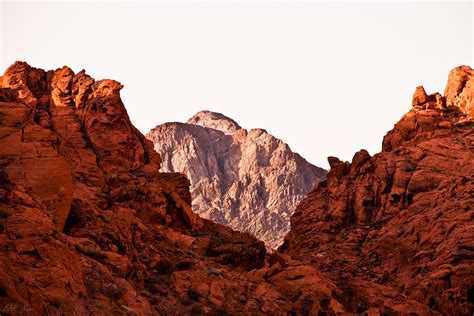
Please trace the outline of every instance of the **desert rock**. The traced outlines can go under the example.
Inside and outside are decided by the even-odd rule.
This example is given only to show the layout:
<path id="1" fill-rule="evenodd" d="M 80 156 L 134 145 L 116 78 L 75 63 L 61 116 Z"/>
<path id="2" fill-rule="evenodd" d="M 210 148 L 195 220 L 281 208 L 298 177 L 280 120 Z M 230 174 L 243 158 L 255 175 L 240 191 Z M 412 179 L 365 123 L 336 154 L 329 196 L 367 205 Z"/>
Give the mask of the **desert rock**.
<path id="1" fill-rule="evenodd" d="M 221 114 L 208 111 L 200 111 L 185 123 L 167 123 L 156 127 L 147 134 L 147 138 L 153 141 L 155 150 L 159 153 L 163 160 L 161 172 L 182 172 L 190 179 L 193 210 L 201 216 L 240 231 L 249 233 L 264 241 L 271 248 L 279 247 L 289 229 L 289 221 L 295 207 L 318 182 L 325 178 L 325 170 L 312 165 L 300 156 L 290 150 L 289 146 L 262 129 L 253 129 L 249 131 L 242 128 L 233 120 Z"/>
<path id="2" fill-rule="evenodd" d="M 422 88 L 416 90 L 412 108 L 384 138 L 382 151 L 371 158 L 365 150 L 356 153 L 351 163 L 339 162 L 336 158 L 330 157 L 331 168 L 326 181 L 322 182 L 301 202 L 291 220 L 291 229 L 280 249 L 294 258 L 323 271 L 323 275 L 334 281 L 346 294 L 340 301 L 346 308 L 358 311 L 367 310 L 376 301 L 383 301 L 373 291 L 376 285 L 382 292 L 388 291 L 393 298 L 403 295 L 430 308 L 431 313 L 466 315 L 473 312 L 472 290 L 474 265 L 473 207 L 474 203 L 474 137 L 470 101 L 474 92 L 471 68 L 464 66 L 453 70 L 449 77 L 445 95 L 447 107 L 428 108 L 424 106 L 431 101 Z M 404 308 L 396 309 L 392 306 L 386 311 L 407 312 Z"/>

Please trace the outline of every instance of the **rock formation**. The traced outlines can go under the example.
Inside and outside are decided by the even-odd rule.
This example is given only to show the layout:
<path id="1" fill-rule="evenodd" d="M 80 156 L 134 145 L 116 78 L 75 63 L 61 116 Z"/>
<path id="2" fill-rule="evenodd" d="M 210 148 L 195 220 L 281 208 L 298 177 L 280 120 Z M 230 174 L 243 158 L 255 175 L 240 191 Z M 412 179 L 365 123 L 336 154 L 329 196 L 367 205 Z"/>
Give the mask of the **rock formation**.
<path id="1" fill-rule="evenodd" d="M 96 81 L 82 71 L 76 74 L 67 67 L 47 72 L 16 61 L 0 79 L 0 313 L 37 315 L 50 314 L 152 315 L 173 314 L 217 315 L 333 311 L 344 311 L 343 307 L 333 297 L 334 284 L 322 278 L 317 270 L 278 254 L 268 255 L 263 243 L 250 236 L 201 218 L 192 211 L 188 180 L 181 173 L 159 173 L 160 158 L 149 141 L 131 124 L 120 96 L 122 85 L 112 80 Z"/>
<path id="2" fill-rule="evenodd" d="M 355 156 L 351 165 L 332 157 L 330 175 L 300 205 L 292 220 L 292 228 L 280 252 L 267 253 L 264 244 L 251 236 L 201 218 L 192 211 L 188 180 L 181 173 L 159 173 L 160 158 L 149 141 L 131 124 L 120 96 L 121 84 L 112 80 L 96 81 L 82 71 L 76 74 L 67 67 L 47 72 L 16 61 L 0 79 L 0 313 L 16 315 L 90 315 L 224 315 L 228 314 L 329 315 L 359 312 L 367 315 L 396 314 L 472 314 L 472 260 L 473 126 L 464 108 L 454 103 L 469 99 L 469 90 L 456 89 L 444 96 L 453 102 L 444 109 L 424 109 L 426 104 L 416 105 L 385 138 L 383 152 L 373 157 L 362 151 Z"/>
<path id="3" fill-rule="evenodd" d="M 444 98 L 439 93 L 427 95 L 423 87 L 418 87 L 413 98 L 413 107 L 384 138 L 382 152 L 372 157 L 364 150 L 357 152 L 350 163 L 340 161 L 334 157 L 329 158 L 331 168 L 326 180 L 308 195 L 297 208 L 291 220 L 291 230 L 280 250 L 318 269 L 346 293 L 354 293 L 340 299 L 345 307 L 354 311 L 364 311 L 370 307 L 375 285 L 382 292 L 398 292 L 429 307 L 434 312 L 452 315 L 467 315 L 473 313 L 474 277 L 474 127 L 472 107 L 474 91 L 474 71 L 465 65 L 454 70 L 450 73 Z M 382 302 L 384 296 L 376 298 Z"/>
<path id="4" fill-rule="evenodd" d="M 168 123 L 155 127 L 145 136 L 154 143 L 154 147 L 163 160 L 161 168 L 162 172 L 183 172 L 191 182 L 192 209 L 198 214 L 217 223 L 227 225 L 236 230 L 250 233 L 266 243 L 270 248 L 278 248 L 289 229 L 290 217 L 295 207 L 319 181 L 325 178 L 326 171 L 312 165 L 297 154 L 293 153 L 286 144 L 261 129 L 244 130 L 235 121 L 221 114 L 208 111 L 201 111 L 193 116 L 187 123 Z"/>

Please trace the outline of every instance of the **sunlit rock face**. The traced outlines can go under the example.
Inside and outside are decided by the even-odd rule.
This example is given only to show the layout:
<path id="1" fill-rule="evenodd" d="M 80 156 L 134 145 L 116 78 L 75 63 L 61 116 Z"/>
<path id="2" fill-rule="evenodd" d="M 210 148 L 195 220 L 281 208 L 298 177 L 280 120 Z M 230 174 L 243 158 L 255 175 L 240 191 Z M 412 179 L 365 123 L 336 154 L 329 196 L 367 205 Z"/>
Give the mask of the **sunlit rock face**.
<path id="1" fill-rule="evenodd" d="M 83 71 L 76 73 L 67 67 L 47 72 L 17 61 L 0 78 L 0 312 L 15 315 L 343 315 L 350 314 L 385 315 L 472 315 L 473 271 L 473 125 L 468 106 L 472 89 L 465 75 L 452 77 L 455 83 L 445 96 L 429 95 L 419 89 L 414 106 L 384 138 L 382 152 L 372 157 L 365 151 L 357 152 L 350 163 L 329 157 L 331 168 L 326 181 L 321 182 L 299 205 L 292 219 L 292 227 L 279 251 L 267 252 L 264 243 L 251 236 L 202 218 L 191 210 L 190 183 L 182 173 L 160 173 L 160 158 L 149 141 L 132 125 L 120 97 L 121 84 L 112 80 L 94 80 Z M 238 134 L 240 130 L 235 122 L 226 122 L 226 135 Z M 453 72 L 469 73 L 467 67 Z M 264 131 L 247 132 L 265 136 Z M 256 157 L 266 157 L 257 150 Z"/>
<path id="2" fill-rule="evenodd" d="M 384 137 L 382 151 L 372 157 L 364 150 L 357 152 L 351 162 L 343 162 L 333 156 L 328 159 L 331 165 L 327 178 L 301 202 L 291 220 L 291 230 L 280 250 L 323 271 L 341 287 L 345 286 L 361 296 L 368 295 L 374 283 L 399 292 L 445 315 L 462 315 L 472 313 L 474 236 L 474 126 L 472 106 L 474 92 L 473 71 L 470 67 L 462 66 L 451 71 L 444 96 L 437 93 L 429 95 L 419 86 L 414 93 L 412 109 L 402 117 L 390 132 Z M 366 304 L 347 297 L 343 304 L 361 307 Z"/>
<path id="3" fill-rule="evenodd" d="M 317 183 L 325 178 L 326 171 L 311 164 L 297 154 L 292 152 L 289 146 L 262 129 L 253 129 L 249 131 L 242 128 L 233 120 L 221 114 L 208 111 L 200 111 L 185 123 L 167 123 L 156 127 L 147 134 L 147 138 L 153 141 L 155 149 L 163 159 L 161 171 L 172 172 L 182 172 L 190 179 L 193 210 L 201 216 L 243 232 L 247 232 L 262 240 L 271 248 L 279 247 L 289 229 L 290 217 L 296 206 Z"/>

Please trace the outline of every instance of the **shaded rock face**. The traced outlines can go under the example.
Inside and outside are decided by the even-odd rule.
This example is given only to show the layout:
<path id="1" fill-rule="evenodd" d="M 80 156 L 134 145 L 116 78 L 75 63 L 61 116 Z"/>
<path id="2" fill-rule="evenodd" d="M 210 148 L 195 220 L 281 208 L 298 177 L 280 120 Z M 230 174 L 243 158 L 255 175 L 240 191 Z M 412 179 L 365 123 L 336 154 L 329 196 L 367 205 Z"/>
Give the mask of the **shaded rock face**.
<path id="1" fill-rule="evenodd" d="M 392 292 L 393 297 L 403 295 L 430 308 L 433 313 L 456 315 L 473 314 L 474 254 L 474 124 L 472 120 L 473 70 L 465 65 L 453 70 L 450 74 L 444 98 L 438 94 L 428 95 L 421 86 L 415 92 L 412 110 L 406 114 L 384 138 L 382 152 L 372 157 L 364 149 L 355 154 L 351 163 L 341 161 L 333 157 L 329 159 L 331 167 L 326 180 L 313 190 L 299 205 L 291 220 L 291 230 L 280 250 L 303 262 L 320 270 L 346 294 L 340 301 L 349 310 L 367 310 L 374 299 L 384 305 L 382 297 L 373 292 L 375 286 L 382 292 Z M 399 305 L 389 309 L 399 313 L 407 311 Z"/>
<path id="2" fill-rule="evenodd" d="M 208 111 L 202 111 L 193 116 L 187 123 L 166 123 L 151 130 L 145 137 L 154 142 L 154 147 L 163 159 L 161 170 L 165 172 L 182 172 L 190 179 L 193 210 L 198 214 L 217 223 L 227 225 L 237 230 L 250 233 L 266 243 L 270 248 L 278 248 L 289 229 L 290 217 L 295 207 L 317 183 L 325 178 L 325 170 L 312 165 L 297 154 L 293 153 L 286 144 L 261 129 L 244 130 L 234 121 L 221 114 Z"/>
<path id="3" fill-rule="evenodd" d="M 36 69 L 23 62 L 18 62 L 9 67 L 0 80 L 0 313 L 39 315 L 49 314 L 114 315 L 263 314 L 312 314 L 320 312 L 343 312 L 344 308 L 333 295 L 337 290 L 333 282 L 323 278 L 316 269 L 279 254 L 267 254 L 263 243 L 247 234 L 243 234 L 201 218 L 192 211 L 188 180 L 181 173 L 159 173 L 160 158 L 149 141 L 131 124 L 120 96 L 121 84 L 112 80 L 96 81 L 82 71 L 76 74 L 66 67 L 52 71 Z"/>

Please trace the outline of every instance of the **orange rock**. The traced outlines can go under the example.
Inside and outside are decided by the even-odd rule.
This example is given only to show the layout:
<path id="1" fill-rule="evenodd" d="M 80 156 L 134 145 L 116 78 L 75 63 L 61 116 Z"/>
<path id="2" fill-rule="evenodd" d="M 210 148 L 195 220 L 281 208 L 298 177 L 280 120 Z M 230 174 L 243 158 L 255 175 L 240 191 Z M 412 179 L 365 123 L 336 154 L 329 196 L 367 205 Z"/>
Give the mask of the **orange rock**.
<path id="1" fill-rule="evenodd" d="M 469 119 L 474 119 L 474 70 L 467 66 L 461 66 L 452 70 L 449 75 L 447 85 L 445 91 L 446 105 L 449 107 L 459 108 L 462 113 L 466 114 Z"/>
<path id="2" fill-rule="evenodd" d="M 428 100 L 428 96 L 423 86 L 418 86 L 415 91 L 414 95 L 413 96 L 412 105 L 414 106 L 421 105 L 427 102 Z"/>
<path id="3" fill-rule="evenodd" d="M 181 173 L 159 174 L 160 159 L 153 146 L 130 122 L 119 92 L 123 85 L 113 80 L 96 81 L 82 72 L 76 74 L 68 67 L 46 72 L 20 62 L 10 67 L 2 78 L 0 92 L 0 243 L 2 254 L 0 262 L 0 311 L 15 311 L 22 309 L 33 314 L 135 314 L 139 315 L 208 313 L 215 314 L 244 314 L 301 312 L 304 306 L 294 305 L 284 290 L 285 284 L 274 285 L 263 278 L 252 279 L 247 272 L 253 269 L 260 270 L 269 265 L 264 244 L 252 237 L 202 219 L 192 211 L 188 180 Z M 306 288 L 305 293 L 321 293 L 320 284 L 314 283 Z M 286 303 L 274 302 L 275 297 L 287 299 Z M 334 311 L 332 307 L 323 306 L 324 311 Z M 319 308 L 314 303 L 313 312 Z M 261 292 L 257 288 L 269 290 Z"/>
<path id="4" fill-rule="evenodd" d="M 350 164 L 333 159 L 328 177 L 303 200 L 292 218 L 292 228 L 282 248 L 285 253 L 267 253 L 264 244 L 253 237 L 198 217 L 191 210 L 190 182 L 182 175 L 159 173 L 160 158 L 149 141 L 131 124 L 120 96 L 121 83 L 111 80 L 95 81 L 83 72 L 75 74 L 68 67 L 46 72 L 18 61 L 5 72 L 0 85 L 0 246 L 0 310 L 14 313 L 22 311 L 33 314 L 129 314 L 146 315 L 169 314 L 262 314 L 285 315 L 364 313 L 379 314 L 468 314 L 473 307 L 467 296 L 473 283 L 472 247 L 474 243 L 472 232 L 473 126 L 464 106 L 470 92 L 467 84 L 445 109 L 413 107 L 384 139 L 382 152 L 371 157 L 364 150 L 357 153 Z M 263 129 L 248 132 L 265 136 Z"/>
<path id="5" fill-rule="evenodd" d="M 474 239 L 471 229 L 474 220 L 468 213 L 472 211 L 474 183 L 473 122 L 469 115 L 470 99 L 474 90 L 471 84 L 472 70 L 468 67 L 460 67 L 451 72 L 446 90 L 447 108 L 440 94 L 427 95 L 422 87 L 418 87 L 415 93 L 413 105 L 427 105 L 423 107 L 413 107 L 384 138 L 381 152 L 371 157 L 365 152 L 356 153 L 351 164 L 346 167 L 338 160 L 330 158 L 331 169 L 326 180 L 318 186 L 301 202 L 292 218 L 292 228 L 280 250 L 324 272 L 324 276 L 331 279 L 343 293 L 341 302 L 348 310 L 373 314 L 393 313 L 398 314 L 414 313 L 468 314 L 474 307 L 468 296 L 474 281 L 472 260 Z M 438 105 L 431 107 L 432 100 L 437 100 Z M 401 304 L 396 302 L 411 300 Z"/>

